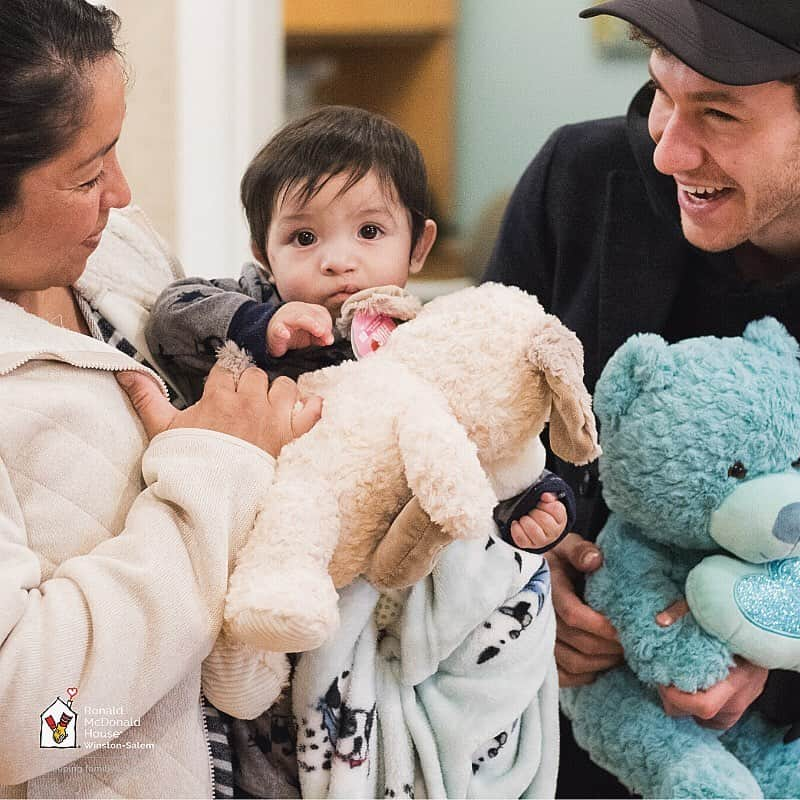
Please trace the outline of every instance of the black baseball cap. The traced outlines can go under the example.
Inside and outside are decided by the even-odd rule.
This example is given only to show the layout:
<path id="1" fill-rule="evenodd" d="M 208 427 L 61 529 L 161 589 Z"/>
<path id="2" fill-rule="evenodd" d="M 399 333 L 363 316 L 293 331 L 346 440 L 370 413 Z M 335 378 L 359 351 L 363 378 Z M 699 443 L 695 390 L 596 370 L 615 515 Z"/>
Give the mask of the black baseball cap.
<path id="1" fill-rule="evenodd" d="M 580 12 L 580 17 L 587 18 L 605 14 L 618 17 L 631 23 L 697 72 L 715 81 L 731 85 L 749 85 L 787 78 L 800 73 L 800 2 L 796 0 L 608 0 Z"/>

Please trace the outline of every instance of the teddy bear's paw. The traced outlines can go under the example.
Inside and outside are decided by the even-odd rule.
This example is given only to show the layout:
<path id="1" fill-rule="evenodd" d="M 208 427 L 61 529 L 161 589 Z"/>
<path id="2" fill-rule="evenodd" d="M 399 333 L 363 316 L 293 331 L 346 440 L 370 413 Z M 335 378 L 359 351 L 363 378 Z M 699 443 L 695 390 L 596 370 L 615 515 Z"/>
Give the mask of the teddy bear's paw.
<path id="1" fill-rule="evenodd" d="M 707 752 L 703 757 L 698 752 L 678 759 L 673 759 L 665 773 L 661 784 L 651 796 L 665 798 L 763 798 L 763 792 L 751 772 L 730 754 L 721 749 L 716 751 L 710 759 Z"/>
<path id="2" fill-rule="evenodd" d="M 272 576 L 256 588 L 250 588 L 244 596 L 243 591 L 235 592 L 232 587 L 226 602 L 225 615 L 225 629 L 230 637 L 260 649 L 286 653 L 312 650 L 324 643 L 339 626 L 338 596 L 329 578 L 304 581 L 300 576 Z"/>

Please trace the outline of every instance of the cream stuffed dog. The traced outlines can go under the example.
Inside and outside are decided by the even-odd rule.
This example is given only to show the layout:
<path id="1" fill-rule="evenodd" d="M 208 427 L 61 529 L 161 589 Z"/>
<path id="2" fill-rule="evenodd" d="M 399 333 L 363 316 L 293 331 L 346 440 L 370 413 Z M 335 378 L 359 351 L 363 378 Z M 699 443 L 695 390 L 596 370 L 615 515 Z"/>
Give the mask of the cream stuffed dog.
<path id="1" fill-rule="evenodd" d="M 337 589 L 363 573 L 380 587 L 398 559 L 415 559 L 417 550 L 430 554 L 429 542 L 395 542 L 384 536 L 398 513 L 413 495 L 447 541 L 483 537 L 493 531 L 492 512 L 496 503 L 527 488 L 544 470 L 545 452 L 539 436 L 548 420 L 551 447 L 562 458 L 581 465 L 600 454 L 589 396 L 583 384 L 582 349 L 577 337 L 541 307 L 537 299 L 518 289 L 495 284 L 486 284 L 437 298 L 420 310 L 419 301 L 394 286 L 360 292 L 346 302 L 339 325 L 347 329 L 356 311 L 368 311 L 407 321 L 370 357 L 304 375 L 299 381 L 302 394 L 319 394 L 324 400 L 323 417 L 311 431 L 284 448 L 279 456 L 275 478 L 253 532 L 231 578 L 225 613 L 226 633 L 235 640 L 277 653 L 316 649 L 338 627 Z"/>

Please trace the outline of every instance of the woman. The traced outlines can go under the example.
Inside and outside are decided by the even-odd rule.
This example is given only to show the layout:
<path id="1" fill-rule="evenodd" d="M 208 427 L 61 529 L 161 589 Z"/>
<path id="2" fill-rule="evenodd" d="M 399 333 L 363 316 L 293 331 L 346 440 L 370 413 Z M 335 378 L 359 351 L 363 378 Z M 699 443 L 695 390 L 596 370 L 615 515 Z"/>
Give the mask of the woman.
<path id="1" fill-rule="evenodd" d="M 179 413 L 168 404 L 161 381 L 145 366 L 140 324 L 157 292 L 176 275 L 169 259 L 140 214 L 113 210 L 127 205 L 131 195 L 115 154 L 125 112 L 123 66 L 114 41 L 117 16 L 80 0 L 1 0 L 0 5 L 0 421 L 0 702 L 8 729 L 0 748 L 0 796 L 209 797 L 214 787 L 200 698 L 201 663 L 211 652 L 220 629 L 229 566 L 253 521 L 280 447 L 313 424 L 320 410 L 314 404 L 293 415 L 296 386 L 283 378 L 268 390 L 266 375 L 253 368 L 235 384 L 231 374 L 214 369 L 201 402 Z M 216 694 L 254 715 L 259 709 L 258 662 L 221 646 L 214 651 L 215 673 L 226 677 Z M 143 425 L 116 379 L 128 387 Z"/>

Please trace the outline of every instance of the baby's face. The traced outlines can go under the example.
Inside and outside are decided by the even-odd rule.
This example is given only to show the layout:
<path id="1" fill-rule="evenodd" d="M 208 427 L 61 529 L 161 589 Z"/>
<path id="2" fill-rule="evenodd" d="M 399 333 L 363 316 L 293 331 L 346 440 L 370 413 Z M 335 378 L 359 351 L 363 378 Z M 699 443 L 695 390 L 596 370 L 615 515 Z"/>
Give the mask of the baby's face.
<path id="1" fill-rule="evenodd" d="M 411 215 L 394 196 L 387 196 L 377 175 L 371 172 L 343 194 L 338 194 L 350 176 L 343 174 L 332 177 L 317 194 L 305 203 L 301 203 L 296 189 L 278 197 L 267 238 L 268 265 L 283 301 L 300 301 L 324 305 L 335 318 L 345 300 L 352 294 L 363 289 L 390 284 L 404 287 L 410 274 L 419 271 L 424 260 L 411 255 Z"/>

